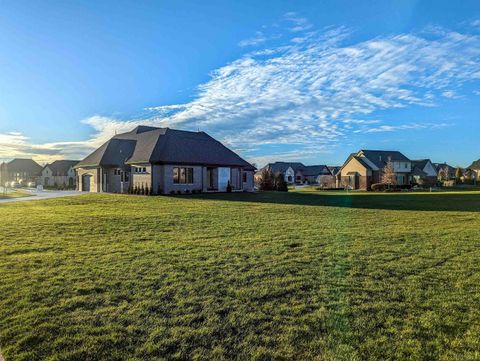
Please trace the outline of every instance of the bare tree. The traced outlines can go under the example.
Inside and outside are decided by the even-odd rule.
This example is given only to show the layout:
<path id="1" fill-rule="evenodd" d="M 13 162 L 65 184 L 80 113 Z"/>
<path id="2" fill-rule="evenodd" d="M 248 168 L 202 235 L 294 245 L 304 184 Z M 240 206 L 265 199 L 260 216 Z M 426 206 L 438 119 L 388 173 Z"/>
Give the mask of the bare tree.
<path id="1" fill-rule="evenodd" d="M 449 169 L 447 165 L 446 166 L 440 169 L 439 172 L 439 176 L 441 181 L 445 181 L 449 180 Z"/>
<path id="2" fill-rule="evenodd" d="M 391 185 L 395 185 L 397 184 L 397 180 L 394 168 L 393 162 L 389 159 L 383 169 L 381 178 L 381 182 L 390 186 Z"/>

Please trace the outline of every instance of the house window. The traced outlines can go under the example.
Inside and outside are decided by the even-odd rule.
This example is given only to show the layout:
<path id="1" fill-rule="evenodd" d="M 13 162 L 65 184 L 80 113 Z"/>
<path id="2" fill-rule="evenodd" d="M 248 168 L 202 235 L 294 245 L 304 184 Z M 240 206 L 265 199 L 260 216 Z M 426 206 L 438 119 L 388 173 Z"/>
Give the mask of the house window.
<path id="1" fill-rule="evenodd" d="M 288 182 L 292 182 L 292 176 L 288 176 Z"/>
<path id="2" fill-rule="evenodd" d="M 114 175 L 118 176 L 121 175 L 121 170 L 117 168 L 117 169 L 114 170 Z"/>
<path id="3" fill-rule="evenodd" d="M 176 184 L 193 184 L 193 168 L 181 167 L 174 167 L 173 170 L 173 183 Z"/>
<path id="4" fill-rule="evenodd" d="M 247 181 L 247 173 L 245 172 L 244 171 L 242 176 L 243 178 L 243 183 L 246 183 Z"/>
<path id="5" fill-rule="evenodd" d="M 408 163 L 405 163 L 405 169 L 409 168 L 408 167 Z"/>
<path id="6" fill-rule="evenodd" d="M 134 171 L 134 173 L 147 173 L 147 171 L 146 167 L 133 167 Z"/>

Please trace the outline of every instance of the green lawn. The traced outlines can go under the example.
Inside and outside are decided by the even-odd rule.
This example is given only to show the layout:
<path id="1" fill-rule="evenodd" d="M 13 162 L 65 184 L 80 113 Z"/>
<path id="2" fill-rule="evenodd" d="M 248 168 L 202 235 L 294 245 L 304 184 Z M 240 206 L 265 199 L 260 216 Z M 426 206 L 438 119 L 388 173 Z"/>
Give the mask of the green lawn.
<path id="1" fill-rule="evenodd" d="M 6 193 L 5 194 L 3 190 L 0 190 L 0 199 L 7 199 L 12 198 L 27 197 L 32 195 L 30 194 L 22 191 L 18 191 L 16 190 L 14 191 L 10 190 Z"/>
<path id="2" fill-rule="evenodd" d="M 93 195 L 0 205 L 0 347 L 5 360 L 148 360 L 152 359 L 209 360 L 480 360 L 480 192 L 427 194 L 295 193 L 230 194 L 166 197 L 146 197 L 111 195 Z"/>

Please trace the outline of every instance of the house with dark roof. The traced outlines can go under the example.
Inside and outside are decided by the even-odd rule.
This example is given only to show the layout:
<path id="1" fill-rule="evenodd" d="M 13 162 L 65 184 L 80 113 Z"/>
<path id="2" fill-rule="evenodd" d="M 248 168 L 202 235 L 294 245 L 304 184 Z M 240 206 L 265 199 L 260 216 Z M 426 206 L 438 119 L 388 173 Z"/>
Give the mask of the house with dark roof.
<path id="1" fill-rule="evenodd" d="M 36 182 L 42 170 L 42 166 L 41 166 L 32 159 L 28 159 L 16 158 L 11 161 L 6 163 L 2 163 L 0 167 L 0 171 L 1 183 L 3 185 L 7 182 L 16 181 L 23 185 L 29 182 Z"/>
<path id="2" fill-rule="evenodd" d="M 236 191 L 253 191 L 253 177 L 255 168 L 231 150 L 204 132 L 194 132 L 144 126 L 139 126 L 129 132 L 116 135 L 76 165 L 75 169 L 77 173 L 77 189 L 81 191 L 126 193 L 131 187 L 141 187 L 148 188 L 154 194 L 160 194 L 183 193 L 195 191 L 226 191 L 228 183 Z"/>
<path id="3" fill-rule="evenodd" d="M 480 180 L 480 159 L 478 160 L 473 162 L 468 168 L 470 170 L 474 173 L 476 179 L 479 180 Z"/>
<path id="4" fill-rule="evenodd" d="M 46 187 L 54 187 L 71 188 L 76 186 L 76 175 L 74 167 L 80 161 L 76 160 L 58 160 L 46 165 L 45 165 L 41 172 L 40 181 L 41 184 Z"/>
<path id="5" fill-rule="evenodd" d="M 456 168 L 444 162 L 445 163 L 433 163 L 436 169 L 439 181 L 440 180 L 451 180 L 456 178 Z"/>
<path id="6" fill-rule="evenodd" d="M 380 183 L 383 171 L 388 162 L 392 162 L 397 184 L 401 185 L 410 183 L 411 179 L 412 161 L 400 152 L 396 151 L 370 150 L 361 150 L 356 153 L 350 154 L 346 161 L 337 174 L 337 187 L 343 187 L 353 189 L 370 190 L 372 184 Z"/>
<path id="7" fill-rule="evenodd" d="M 412 179 L 413 183 L 424 186 L 428 186 L 435 185 L 438 179 L 438 173 L 436 168 L 430 159 L 423 159 L 421 160 L 412 160 Z"/>
<path id="8" fill-rule="evenodd" d="M 300 162 L 276 162 L 272 163 L 269 163 L 257 172 L 255 176 L 260 176 L 263 170 L 268 169 L 274 174 L 282 174 L 287 184 L 321 184 L 334 182 L 334 179 L 330 170 L 326 165 L 312 165 L 306 166 Z"/>

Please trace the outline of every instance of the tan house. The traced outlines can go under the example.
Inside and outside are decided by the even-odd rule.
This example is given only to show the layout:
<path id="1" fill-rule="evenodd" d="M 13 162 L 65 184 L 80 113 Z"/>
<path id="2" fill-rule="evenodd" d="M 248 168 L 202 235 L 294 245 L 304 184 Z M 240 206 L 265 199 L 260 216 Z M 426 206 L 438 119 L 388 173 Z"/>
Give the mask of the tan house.
<path id="1" fill-rule="evenodd" d="M 131 188 L 138 187 L 148 188 L 152 194 L 188 193 L 193 191 L 214 192 L 225 192 L 229 183 L 234 191 L 253 191 L 254 184 L 253 177 L 256 168 L 219 142 L 204 132 L 193 132 L 163 128 L 139 126 L 130 132 L 115 136 L 75 166 L 77 174 L 77 189 L 81 191 L 127 193 Z"/>
<path id="2" fill-rule="evenodd" d="M 76 175 L 75 171 L 74 166 L 80 162 L 77 160 L 58 160 L 44 166 L 40 178 L 40 183 L 45 187 L 51 187 L 74 188 L 76 185 Z"/>
<path id="3" fill-rule="evenodd" d="M 380 183 L 383 170 L 387 163 L 391 161 L 393 165 L 397 184 L 399 185 L 410 184 L 411 179 L 412 163 L 408 158 L 401 153 L 397 151 L 365 150 L 361 150 L 356 153 L 351 154 L 346 161 L 337 174 L 337 187 L 341 187 L 346 188 L 362 190 L 371 190 L 371 184 Z"/>
<path id="4" fill-rule="evenodd" d="M 468 168 L 469 169 L 473 172 L 477 181 L 480 181 L 480 159 L 478 160 L 473 162 Z"/>

